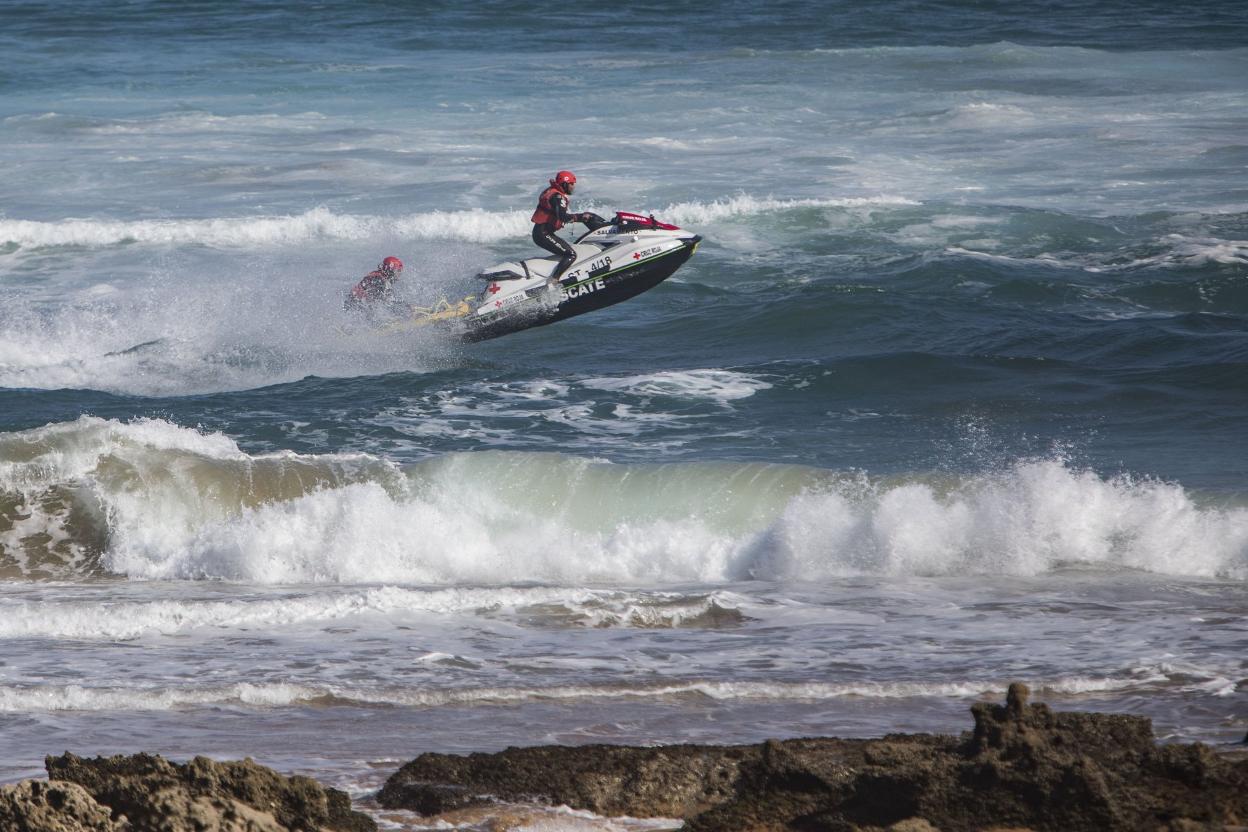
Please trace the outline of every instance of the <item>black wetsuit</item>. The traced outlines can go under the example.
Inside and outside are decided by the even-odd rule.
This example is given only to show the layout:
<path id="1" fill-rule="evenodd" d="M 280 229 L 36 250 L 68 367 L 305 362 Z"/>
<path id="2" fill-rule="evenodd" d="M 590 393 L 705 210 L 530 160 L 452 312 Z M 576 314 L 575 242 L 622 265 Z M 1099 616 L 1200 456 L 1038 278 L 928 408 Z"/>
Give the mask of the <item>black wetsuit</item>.
<path id="1" fill-rule="evenodd" d="M 364 276 L 347 295 L 343 307 L 349 311 L 375 311 L 389 307 L 395 303 L 393 283 L 397 276 L 393 273 L 380 270 L 376 270 Z"/>
<path id="2" fill-rule="evenodd" d="M 569 201 L 566 194 L 555 192 L 548 201 L 550 219 L 544 224 L 535 223 L 532 232 L 533 242 L 542 248 L 558 256 L 560 260 L 550 279 L 556 282 L 575 261 L 577 256 L 574 247 L 567 241 L 556 234 L 557 225 L 583 221 L 581 215 L 568 213 Z"/>

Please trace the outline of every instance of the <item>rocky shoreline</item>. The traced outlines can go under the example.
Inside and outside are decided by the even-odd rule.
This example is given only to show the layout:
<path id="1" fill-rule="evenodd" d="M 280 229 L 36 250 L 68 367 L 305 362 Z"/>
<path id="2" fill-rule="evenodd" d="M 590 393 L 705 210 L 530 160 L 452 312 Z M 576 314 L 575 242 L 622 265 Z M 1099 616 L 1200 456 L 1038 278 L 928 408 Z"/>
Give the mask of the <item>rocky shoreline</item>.
<path id="1" fill-rule="evenodd" d="M 423 754 L 393 775 L 377 797 L 381 805 L 435 814 L 493 799 L 560 803 L 601 814 L 681 818 L 687 830 L 825 830 L 829 831 L 1020 830 L 1075 832 L 1117 830 L 1166 830 L 1173 832 L 1248 830 L 1248 753 L 1218 754 L 1205 745 L 1158 745 L 1149 719 L 1132 716 L 1055 712 L 1042 704 L 1029 704 L 1026 685 L 1010 685 L 1006 706 L 974 704 L 974 731 L 963 736 L 891 735 L 877 740 L 797 739 L 746 746 L 672 746 L 645 748 L 610 746 L 515 748 L 496 754 L 457 755 Z"/>
<path id="2" fill-rule="evenodd" d="M 1013 684 L 1005 705 L 974 704 L 974 730 L 961 736 L 893 735 L 871 740 L 795 739 L 744 746 L 596 746 L 512 748 L 493 754 L 423 754 L 396 771 L 375 798 L 379 806 L 433 816 L 511 803 L 562 805 L 606 816 L 681 819 L 686 830 L 796 830 L 924 832 L 965 830 L 1094 832 L 1133 830 L 1248 832 L 1248 749 L 1217 753 L 1204 744 L 1158 745 L 1149 720 L 1131 716 L 1052 711 L 1045 704 L 1029 704 L 1026 686 Z M 69 754 L 46 759 L 49 779 L 0 788 L 0 829 L 18 832 L 128 832 L 194 829 L 215 832 L 373 832 L 376 822 L 351 808 L 347 795 L 303 777 L 283 777 L 250 761 L 219 763 L 199 757 L 182 766 L 147 754 L 88 760 Z"/>
<path id="3" fill-rule="evenodd" d="M 27 780 L 13 786 L 0 787 L 0 830 L 7 832 L 252 832 L 376 832 L 377 825 L 369 816 L 353 810 L 348 795 L 338 790 L 325 788 L 306 776 L 285 777 L 250 760 L 239 762 L 217 762 L 199 756 L 183 766 L 148 754 L 87 759 L 69 753 L 45 759 L 49 781 Z"/>

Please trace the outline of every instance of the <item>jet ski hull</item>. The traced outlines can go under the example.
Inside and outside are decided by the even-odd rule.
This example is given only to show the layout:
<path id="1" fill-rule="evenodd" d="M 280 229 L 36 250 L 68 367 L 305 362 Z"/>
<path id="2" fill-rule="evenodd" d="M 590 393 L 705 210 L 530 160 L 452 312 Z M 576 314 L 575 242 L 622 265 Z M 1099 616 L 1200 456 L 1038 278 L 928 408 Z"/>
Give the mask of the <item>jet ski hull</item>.
<path id="1" fill-rule="evenodd" d="M 527 290 L 527 298 L 499 315 L 466 320 L 460 338 L 467 342 L 483 341 L 531 328 L 543 326 L 610 306 L 632 298 L 658 285 L 677 271 L 692 256 L 701 238 L 693 237 L 683 241 L 681 246 L 658 256 L 615 270 L 606 268 L 577 275 L 555 289 L 542 284 Z"/>
<path id="2" fill-rule="evenodd" d="M 676 272 L 696 252 L 701 236 L 638 214 L 618 212 L 611 222 L 591 214 L 589 231 L 574 243 L 577 259 L 554 287 L 548 282 L 558 264 L 558 257 L 543 257 L 499 264 L 477 275 L 488 283 L 479 294 L 454 303 L 443 300 L 432 308 L 414 310 L 413 318 L 390 322 L 378 331 L 389 335 L 431 326 L 465 342 L 482 341 L 545 325 L 614 305 L 653 288 Z"/>

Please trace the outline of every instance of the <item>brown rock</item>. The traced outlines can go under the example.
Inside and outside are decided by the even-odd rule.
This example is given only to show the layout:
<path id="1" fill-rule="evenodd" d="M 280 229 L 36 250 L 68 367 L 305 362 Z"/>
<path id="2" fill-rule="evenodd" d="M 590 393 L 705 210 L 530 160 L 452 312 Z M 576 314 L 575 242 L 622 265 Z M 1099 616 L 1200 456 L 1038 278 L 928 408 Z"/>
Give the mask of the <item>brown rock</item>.
<path id="1" fill-rule="evenodd" d="M 71 783 L 52 783 L 35 780 L 29 780 L 13 785 L 0 787 L 0 830 L 7 832 L 121 832 L 122 826 L 113 821 L 109 809 L 98 804 L 85 789 Z"/>
<path id="2" fill-rule="evenodd" d="M 493 799 L 515 802 L 550 796 L 553 782 L 564 803 L 605 815 L 631 815 L 645 817 L 682 817 L 694 814 L 729 797 L 741 762 L 759 753 L 754 748 L 728 752 L 696 746 L 671 746 L 659 748 L 634 748 L 601 745 L 583 747 L 581 754 L 567 755 L 568 748 L 511 748 L 497 754 L 474 754 L 467 757 L 428 753 L 402 767 L 378 794 L 378 801 L 384 808 L 404 808 L 428 814 L 469 805 L 474 801 Z M 461 789 L 450 793 L 446 786 L 457 786 Z"/>
<path id="3" fill-rule="evenodd" d="M 68 753 L 44 761 L 52 782 L 68 781 L 82 786 L 99 803 L 110 808 L 114 817 L 125 815 L 135 832 L 178 832 L 183 829 L 202 829 L 217 832 L 280 832 L 286 830 L 337 832 L 376 832 L 375 821 L 350 809 L 350 800 L 343 792 L 324 788 L 308 777 L 284 777 L 251 761 L 217 763 L 201 756 L 182 766 L 152 755 L 141 754 L 87 760 Z"/>
<path id="4" fill-rule="evenodd" d="M 1077 832 L 1180 829 L 1185 822 L 1221 832 L 1248 817 L 1248 758 L 1219 755 L 1203 745 L 1157 746 L 1149 720 L 1131 716 L 1053 712 L 1045 704 L 1029 704 L 1026 685 L 1011 684 L 1005 705 L 974 704 L 974 731 L 961 738 L 898 734 L 875 740 L 804 739 L 768 742 L 755 746 L 673 746 L 653 749 L 610 746 L 512 748 L 498 754 L 422 755 L 395 773 L 378 796 L 383 807 L 418 809 L 451 785 L 458 801 L 497 799 L 565 804 L 601 814 L 684 818 L 686 830 L 782 830 L 921 830 L 922 824 L 949 832 L 995 829 Z"/>
<path id="5" fill-rule="evenodd" d="M 888 827 L 888 832 L 939 832 L 939 830 L 923 818 L 911 818 L 899 822 Z"/>

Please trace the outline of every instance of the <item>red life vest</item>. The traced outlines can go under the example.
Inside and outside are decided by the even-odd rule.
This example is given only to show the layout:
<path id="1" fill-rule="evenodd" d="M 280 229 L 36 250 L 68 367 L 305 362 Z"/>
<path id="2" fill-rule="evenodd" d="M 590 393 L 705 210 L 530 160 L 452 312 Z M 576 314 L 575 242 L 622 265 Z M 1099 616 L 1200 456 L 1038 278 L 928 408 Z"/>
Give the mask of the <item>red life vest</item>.
<path id="1" fill-rule="evenodd" d="M 553 225 L 553 230 L 558 231 L 563 227 L 564 223 L 559 219 L 557 211 L 551 202 L 553 195 L 566 196 L 561 189 L 553 184 L 540 194 L 537 207 L 531 218 L 532 223 L 544 226 Z"/>
<path id="2" fill-rule="evenodd" d="M 365 275 L 351 291 L 352 297 L 360 301 L 377 299 L 383 297 L 389 288 L 389 280 L 393 279 L 378 269 Z"/>

